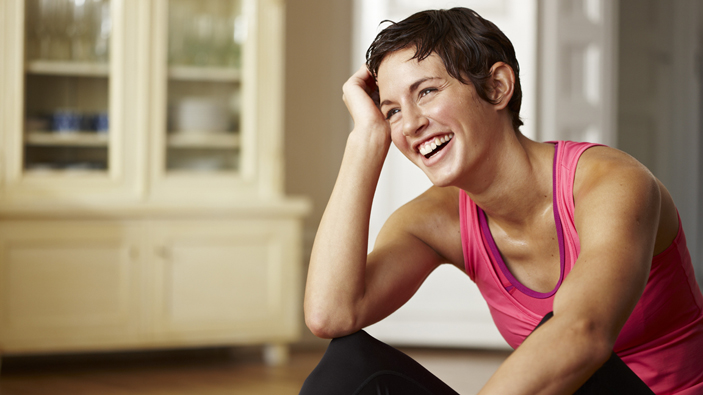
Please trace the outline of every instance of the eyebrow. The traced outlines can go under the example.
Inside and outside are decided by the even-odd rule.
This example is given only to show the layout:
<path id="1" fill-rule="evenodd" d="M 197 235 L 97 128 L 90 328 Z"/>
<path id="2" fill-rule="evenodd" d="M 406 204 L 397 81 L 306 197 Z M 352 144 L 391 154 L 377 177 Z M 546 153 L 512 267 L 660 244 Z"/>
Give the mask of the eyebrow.
<path id="1" fill-rule="evenodd" d="M 415 91 L 421 84 L 429 80 L 436 79 L 440 77 L 425 77 L 416 81 L 412 84 L 409 87 L 408 91 L 411 92 Z M 380 103 L 379 108 L 384 106 L 385 105 L 392 103 L 390 100 L 385 100 Z"/>

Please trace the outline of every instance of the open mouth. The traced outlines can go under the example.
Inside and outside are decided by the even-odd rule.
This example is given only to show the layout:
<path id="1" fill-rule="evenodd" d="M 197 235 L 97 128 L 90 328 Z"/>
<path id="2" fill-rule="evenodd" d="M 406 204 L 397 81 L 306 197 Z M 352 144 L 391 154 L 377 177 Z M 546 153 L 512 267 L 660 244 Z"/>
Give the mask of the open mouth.
<path id="1" fill-rule="evenodd" d="M 450 132 L 449 134 L 441 136 L 436 137 L 422 144 L 418 147 L 418 151 L 424 156 L 428 159 L 433 156 L 444 148 L 449 142 L 453 138 L 454 134 Z"/>

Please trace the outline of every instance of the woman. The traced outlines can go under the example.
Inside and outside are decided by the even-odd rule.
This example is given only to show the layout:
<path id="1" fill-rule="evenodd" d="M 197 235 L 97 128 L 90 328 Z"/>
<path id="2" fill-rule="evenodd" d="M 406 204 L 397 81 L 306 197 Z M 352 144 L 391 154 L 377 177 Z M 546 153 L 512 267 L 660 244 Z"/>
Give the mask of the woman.
<path id="1" fill-rule="evenodd" d="M 420 12 L 381 31 L 367 53 L 367 63 L 344 84 L 344 100 L 354 120 L 337 181 L 315 239 L 305 294 L 305 322 L 316 336 L 334 339 L 322 361 L 303 386 L 302 394 L 368 394 L 456 393 L 400 352 L 368 336 L 361 329 L 384 318 L 404 304 L 438 265 L 450 262 L 466 272 L 478 285 L 503 336 L 516 349 L 482 389 L 481 394 L 658 393 L 703 394 L 703 369 L 698 361 L 703 353 L 703 298 L 697 285 L 674 202 L 665 188 L 647 169 L 625 153 L 603 146 L 569 142 L 538 143 L 519 132 L 521 94 L 518 65 L 511 43 L 496 26 L 467 9 Z M 391 141 L 430 178 L 434 186 L 395 212 L 384 225 L 370 254 L 366 255 L 371 201 Z"/>

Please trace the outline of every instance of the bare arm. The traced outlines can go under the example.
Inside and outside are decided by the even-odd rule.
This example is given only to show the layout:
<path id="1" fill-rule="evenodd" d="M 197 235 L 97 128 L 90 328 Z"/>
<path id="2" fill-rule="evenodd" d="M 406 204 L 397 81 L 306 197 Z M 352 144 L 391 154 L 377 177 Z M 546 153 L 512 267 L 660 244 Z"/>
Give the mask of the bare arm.
<path id="1" fill-rule="evenodd" d="M 423 280 L 441 260 L 435 252 L 406 229 L 407 217 L 401 209 L 387 222 L 378 238 L 374 251 L 367 258 L 367 247 L 369 220 L 374 191 L 391 142 L 388 124 L 370 97 L 376 84 L 364 66 L 344 84 L 344 100 L 354 120 L 355 126 L 349 136 L 338 178 L 317 232 L 311 257 L 306 286 L 304 306 L 306 323 L 315 335 L 326 338 L 337 337 L 352 333 L 383 318 L 401 305 L 412 295 Z"/>
<path id="2" fill-rule="evenodd" d="M 572 394 L 608 359 L 618 335 L 642 294 L 648 278 L 660 217 L 661 195 L 656 179 L 640 164 L 623 154 L 608 148 L 595 148 L 584 153 L 577 172 L 578 187 L 575 191 L 576 210 L 575 221 L 581 243 L 581 251 L 577 262 L 555 297 L 554 306 L 554 317 L 528 337 L 525 342 L 505 361 L 480 394 Z"/>

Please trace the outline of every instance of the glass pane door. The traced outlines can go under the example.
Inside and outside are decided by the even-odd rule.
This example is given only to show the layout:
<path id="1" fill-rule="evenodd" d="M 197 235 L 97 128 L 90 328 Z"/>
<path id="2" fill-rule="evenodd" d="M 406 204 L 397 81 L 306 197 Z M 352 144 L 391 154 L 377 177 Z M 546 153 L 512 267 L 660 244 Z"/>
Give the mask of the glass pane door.
<path id="1" fill-rule="evenodd" d="M 106 171 L 108 166 L 109 145 L 108 140 L 109 126 L 108 107 L 109 65 L 111 25 L 110 0 L 26 0 L 25 49 L 26 58 L 25 87 L 24 168 L 26 172 L 53 171 Z"/>
<path id="2" fill-rule="evenodd" d="M 240 114 L 242 47 L 246 37 L 246 25 L 239 0 L 169 0 L 168 45 L 167 126 L 165 167 L 168 172 L 237 172 L 240 167 Z"/>

